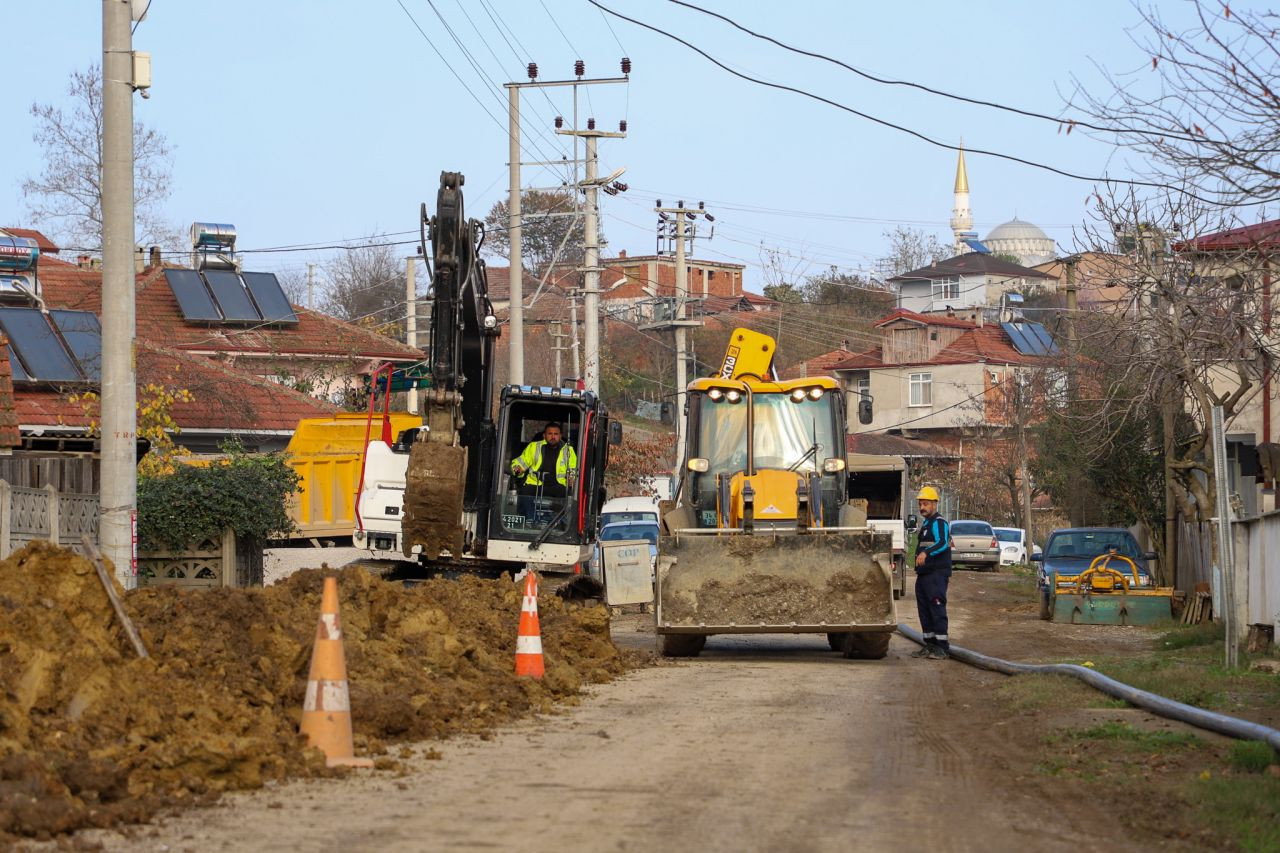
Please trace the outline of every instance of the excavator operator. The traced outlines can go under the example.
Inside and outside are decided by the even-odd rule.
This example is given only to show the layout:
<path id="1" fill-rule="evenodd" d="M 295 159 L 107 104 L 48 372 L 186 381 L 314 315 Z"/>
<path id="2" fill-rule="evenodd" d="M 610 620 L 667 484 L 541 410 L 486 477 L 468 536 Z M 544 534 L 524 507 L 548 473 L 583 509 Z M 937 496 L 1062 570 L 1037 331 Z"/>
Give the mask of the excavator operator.
<path id="1" fill-rule="evenodd" d="M 564 498 L 567 493 L 567 480 L 570 471 L 576 470 L 577 464 L 576 452 L 572 446 L 562 441 L 562 429 L 559 423 L 549 422 L 543 430 L 542 439 L 530 442 L 521 454 L 511 462 L 511 472 L 521 478 L 520 490 L 523 495 L 540 494 L 545 497 Z"/>

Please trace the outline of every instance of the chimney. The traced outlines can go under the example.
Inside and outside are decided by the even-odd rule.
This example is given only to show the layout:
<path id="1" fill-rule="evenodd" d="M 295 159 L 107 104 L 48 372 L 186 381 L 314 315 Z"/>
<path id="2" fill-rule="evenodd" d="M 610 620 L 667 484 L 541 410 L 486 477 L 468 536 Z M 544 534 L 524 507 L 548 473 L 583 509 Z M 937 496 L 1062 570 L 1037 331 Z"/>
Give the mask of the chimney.
<path id="1" fill-rule="evenodd" d="M 101 269 L 102 261 L 100 257 L 91 257 L 89 260 L 89 269 L 93 270 L 97 270 Z"/>
<path id="2" fill-rule="evenodd" d="M 617 257 L 621 259 L 625 259 L 627 257 L 627 253 L 625 249 L 620 250 Z"/>
<path id="3" fill-rule="evenodd" d="M 86 254 L 77 255 L 76 264 L 79 269 L 90 269 L 90 256 Z"/>
<path id="4" fill-rule="evenodd" d="M 946 316 L 950 318 L 954 318 L 956 316 L 953 307 L 947 304 L 946 309 Z"/>
<path id="5" fill-rule="evenodd" d="M 982 309 L 978 309 L 974 312 L 973 319 L 978 329 L 984 328 L 984 317 L 985 313 Z"/>
<path id="6" fill-rule="evenodd" d="M 841 344 L 841 348 L 846 351 L 850 351 L 850 343 L 848 338 L 843 338 Z"/>
<path id="7" fill-rule="evenodd" d="M 146 259 L 144 247 L 138 246 L 135 251 L 135 273 L 140 274 L 145 270 Z"/>
<path id="8" fill-rule="evenodd" d="M 162 265 L 160 246 L 154 245 L 150 247 L 149 256 L 149 267 L 156 268 Z"/>

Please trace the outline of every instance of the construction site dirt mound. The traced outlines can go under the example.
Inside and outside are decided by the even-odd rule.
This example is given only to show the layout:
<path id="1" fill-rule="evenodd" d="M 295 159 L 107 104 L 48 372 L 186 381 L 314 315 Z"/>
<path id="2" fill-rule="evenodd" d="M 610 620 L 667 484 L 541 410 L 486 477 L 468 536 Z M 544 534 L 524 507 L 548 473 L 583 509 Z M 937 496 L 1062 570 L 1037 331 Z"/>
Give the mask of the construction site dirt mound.
<path id="1" fill-rule="evenodd" d="M 545 595 L 539 601 L 547 673 L 541 681 L 517 678 L 512 671 L 522 592 L 508 579 L 432 580 L 409 588 L 377 578 L 363 569 L 303 570 L 271 588 L 195 590 L 155 587 L 129 592 L 123 601 L 152 657 L 142 660 L 133 651 L 90 561 L 46 543 L 34 543 L 0 564 L 0 845 L 7 836 L 47 837 L 79 828 L 144 820 L 159 809 L 199 802 L 227 789 L 252 788 L 285 776 L 332 773 L 317 750 L 307 749 L 297 733 L 324 575 L 337 573 L 357 750 L 377 755 L 388 741 L 478 733 L 525 714 L 548 711 L 555 700 L 572 697 L 584 684 L 607 681 L 629 665 L 610 639 L 607 610 Z"/>

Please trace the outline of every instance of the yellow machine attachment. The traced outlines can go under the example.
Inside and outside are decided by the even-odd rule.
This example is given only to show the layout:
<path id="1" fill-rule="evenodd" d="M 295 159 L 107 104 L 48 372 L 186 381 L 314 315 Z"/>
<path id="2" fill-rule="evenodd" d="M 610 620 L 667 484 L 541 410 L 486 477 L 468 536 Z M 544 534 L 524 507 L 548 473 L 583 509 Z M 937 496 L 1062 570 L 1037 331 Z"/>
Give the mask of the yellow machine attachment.
<path id="1" fill-rule="evenodd" d="M 710 633 L 822 633 L 849 657 L 883 657 L 896 620 L 892 592 L 892 543 L 890 534 L 867 526 L 865 501 L 849 501 L 847 495 L 844 401 L 838 383 L 829 376 L 777 381 L 769 377 L 775 342 L 769 336 L 739 328 L 733 332 L 719 376 L 697 380 L 688 386 L 686 463 L 677 497 L 664 513 L 655 590 L 656 628 L 664 655 L 696 655 Z"/>
<path id="2" fill-rule="evenodd" d="M 1086 570 L 1075 576 L 1055 573 L 1050 577 L 1051 613 L 1054 621 L 1088 624 L 1112 624 L 1149 625 L 1172 618 L 1173 587 L 1143 586 L 1144 578 L 1131 558 L 1115 553 L 1096 556 Z"/>

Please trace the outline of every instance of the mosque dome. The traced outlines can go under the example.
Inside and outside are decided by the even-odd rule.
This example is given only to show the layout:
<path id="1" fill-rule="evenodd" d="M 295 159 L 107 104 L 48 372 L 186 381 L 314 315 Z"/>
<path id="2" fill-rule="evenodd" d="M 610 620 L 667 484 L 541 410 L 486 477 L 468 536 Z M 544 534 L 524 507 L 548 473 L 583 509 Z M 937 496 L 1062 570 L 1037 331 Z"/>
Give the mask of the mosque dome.
<path id="1" fill-rule="evenodd" d="M 996 227 L 981 241 L 994 252 L 1012 255 L 1019 257 L 1023 266 L 1032 266 L 1052 260 L 1056 253 L 1054 241 L 1037 225 L 1015 218 Z"/>

